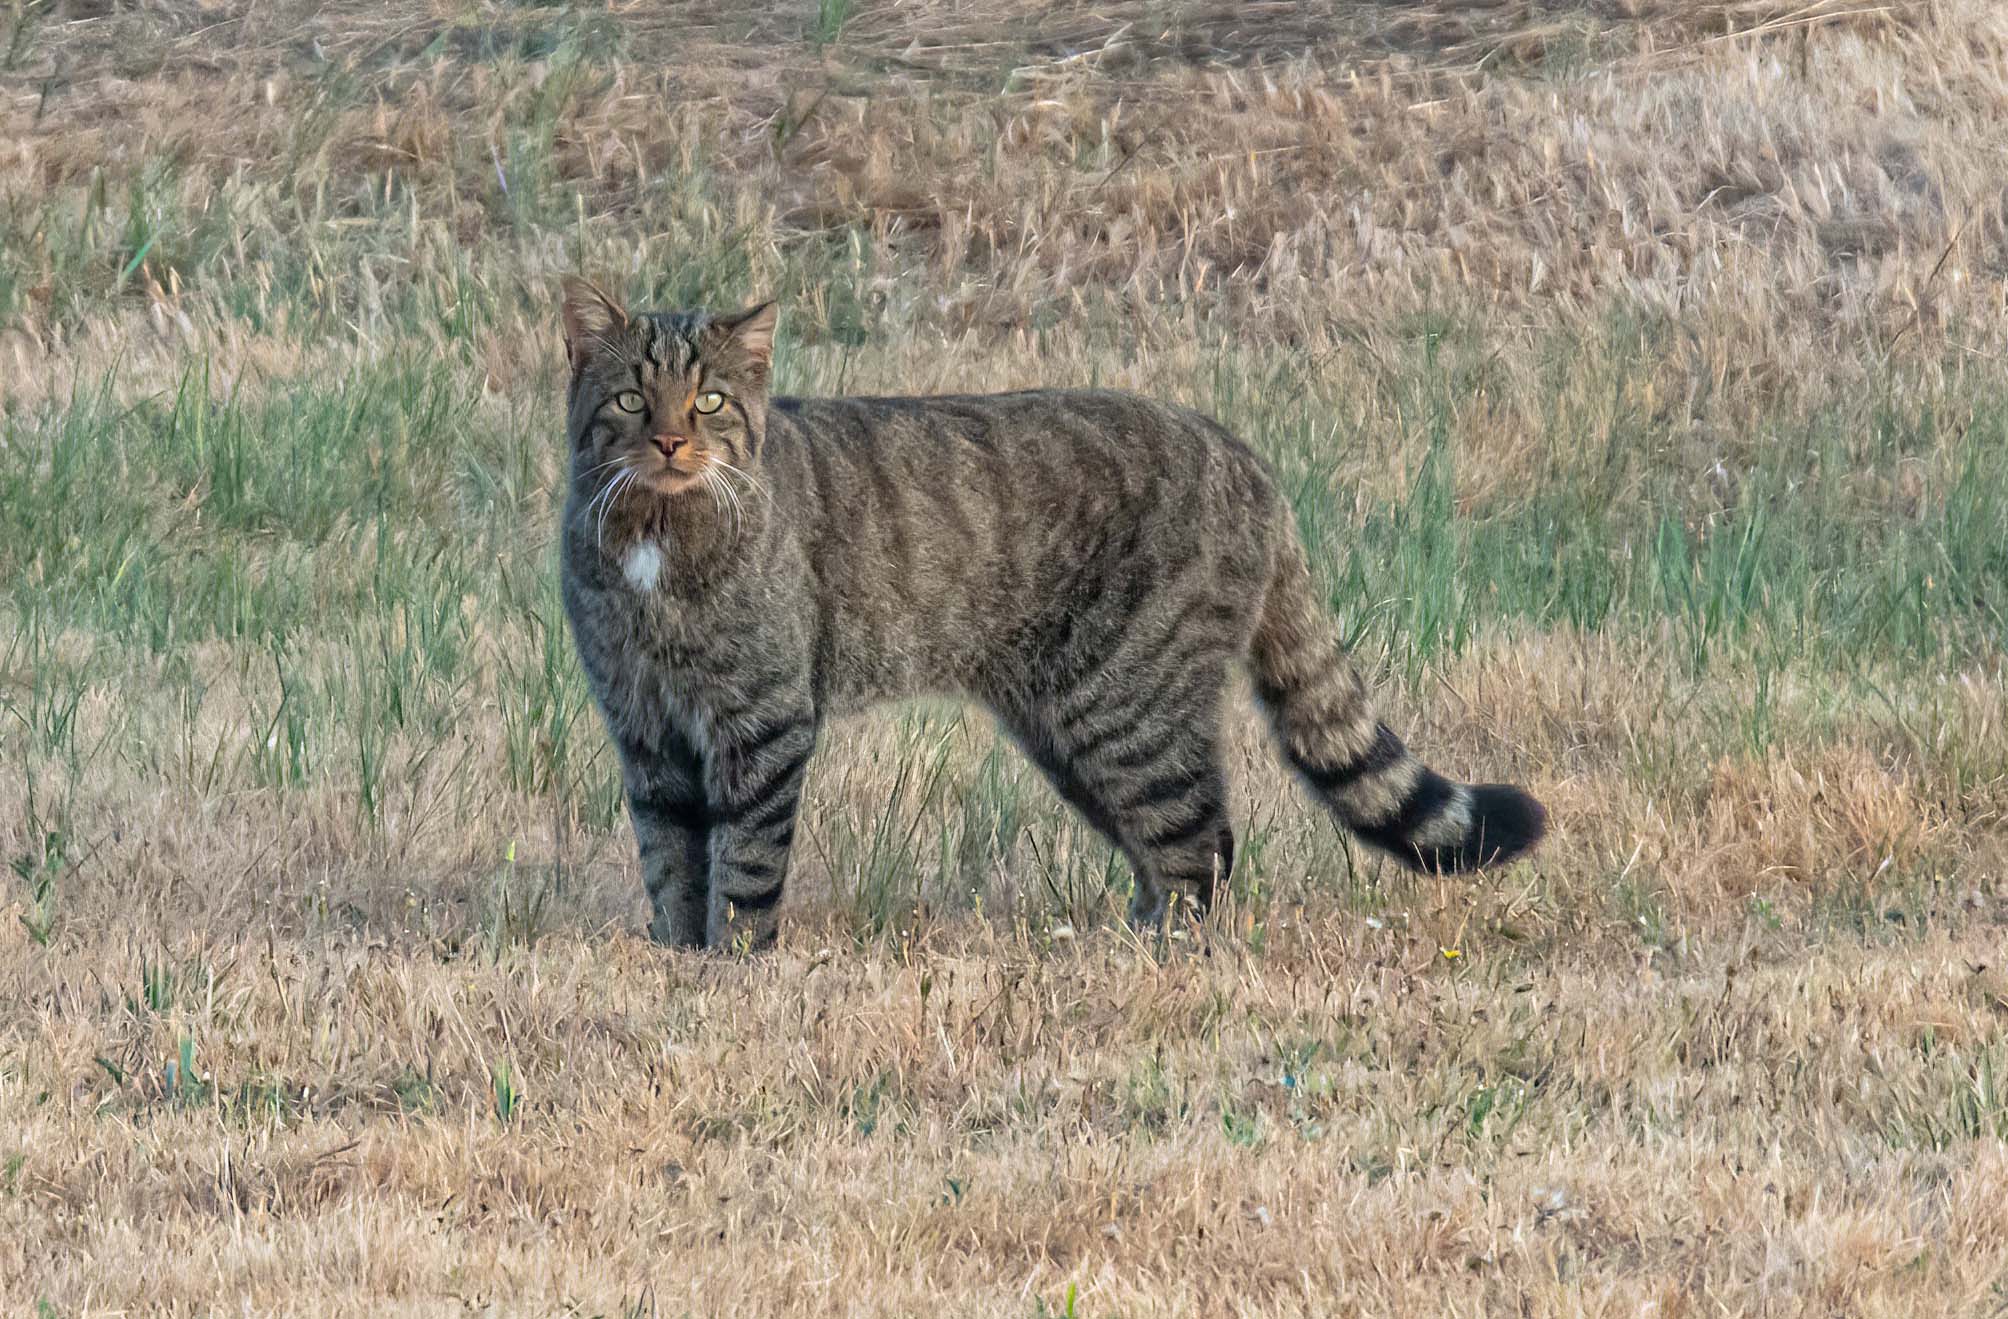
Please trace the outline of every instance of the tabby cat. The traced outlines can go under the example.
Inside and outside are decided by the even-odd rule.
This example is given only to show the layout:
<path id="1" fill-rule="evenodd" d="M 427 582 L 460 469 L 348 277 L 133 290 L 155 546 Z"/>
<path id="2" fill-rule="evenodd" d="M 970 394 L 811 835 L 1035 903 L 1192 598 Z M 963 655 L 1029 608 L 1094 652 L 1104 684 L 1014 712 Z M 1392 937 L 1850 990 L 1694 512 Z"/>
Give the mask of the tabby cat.
<path id="1" fill-rule="evenodd" d="M 1133 863 L 1135 921 L 1161 921 L 1169 893 L 1204 908 L 1234 864 L 1221 755 L 1222 699 L 1230 664 L 1244 663 L 1287 760 L 1307 787 L 1356 835 L 1416 870 L 1459 871 L 1520 855 L 1543 835 L 1544 809 L 1515 786 L 1455 784 L 1423 765 L 1376 715 L 1315 591 L 1287 504 L 1263 460 L 1211 419 L 1184 409 L 1112 391 L 1040 390 L 987 396 L 813 399 L 769 396 L 775 304 L 723 316 L 700 311 L 630 315 L 593 285 L 571 279 L 565 293 L 571 483 L 562 536 L 563 597 L 583 665 L 619 753 L 657 939 L 674 945 L 763 947 L 773 939 L 807 765 L 825 719 L 893 698 L 941 692 L 980 700 L 1068 802 Z"/>

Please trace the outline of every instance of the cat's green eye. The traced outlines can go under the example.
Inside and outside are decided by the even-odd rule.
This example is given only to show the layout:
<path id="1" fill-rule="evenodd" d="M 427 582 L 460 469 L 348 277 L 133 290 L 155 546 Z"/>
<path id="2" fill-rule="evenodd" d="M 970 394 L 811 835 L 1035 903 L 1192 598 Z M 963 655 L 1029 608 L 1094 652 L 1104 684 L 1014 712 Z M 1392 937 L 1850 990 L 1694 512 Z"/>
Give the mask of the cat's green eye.
<path id="1" fill-rule="evenodd" d="M 694 406 L 696 411 L 702 414 L 712 414 L 717 412 L 723 405 L 725 397 L 721 392 L 713 390 L 700 393 L 694 398 Z"/>
<path id="2" fill-rule="evenodd" d="M 644 401 L 642 395 L 636 391 L 625 391 L 615 396 L 614 401 L 622 411 L 630 413 L 640 413 L 644 407 Z"/>

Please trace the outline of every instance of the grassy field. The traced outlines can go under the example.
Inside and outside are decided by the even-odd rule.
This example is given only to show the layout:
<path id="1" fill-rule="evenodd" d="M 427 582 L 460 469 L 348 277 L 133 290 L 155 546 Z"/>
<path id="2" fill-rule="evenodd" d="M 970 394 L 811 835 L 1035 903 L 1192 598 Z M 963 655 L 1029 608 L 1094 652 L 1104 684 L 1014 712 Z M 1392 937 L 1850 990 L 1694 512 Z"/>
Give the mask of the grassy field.
<path id="1" fill-rule="evenodd" d="M 1990 0 L 1504 0 L 1500 3 L 769 0 L 640 4 L 0 3 L 0 1117 L 0 1304 L 9 1313 L 1212 1315 L 2008 1315 L 2008 192 L 2008 14 Z M 926 705 L 835 728 L 815 760 L 779 951 L 752 961 L 652 948 L 615 768 L 562 628 L 552 539 L 563 474 L 557 280 L 579 268 L 654 306 L 782 297 L 781 387 L 803 393 L 1118 384 L 1205 407 L 1252 440 L 1283 473 L 1323 582 L 1398 726 L 1446 771 L 1531 784 L 1555 826 L 1534 859 L 1467 881 L 1416 880 L 1353 848 L 1284 778 L 1245 708 L 1233 715 L 1241 865 L 1204 957 L 1123 927 L 1128 872 L 969 711 Z"/>

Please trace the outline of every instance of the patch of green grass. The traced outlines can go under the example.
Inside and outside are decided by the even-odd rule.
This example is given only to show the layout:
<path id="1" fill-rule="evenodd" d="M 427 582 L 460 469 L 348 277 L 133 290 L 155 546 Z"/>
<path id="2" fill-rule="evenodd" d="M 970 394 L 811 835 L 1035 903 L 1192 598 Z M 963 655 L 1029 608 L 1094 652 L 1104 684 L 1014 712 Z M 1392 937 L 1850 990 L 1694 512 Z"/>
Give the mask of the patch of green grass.
<path id="1" fill-rule="evenodd" d="M 1879 861 L 1868 861 L 1852 873 L 1842 874 L 1818 893 L 1811 905 L 1808 922 L 1813 930 L 1827 937 L 1839 936 L 1871 945 L 1891 943 L 1957 924 L 1957 895 L 1948 895 L 1943 876 L 1897 865 L 1887 855 Z"/>
<path id="2" fill-rule="evenodd" d="M 1531 1098 L 1527 1084 L 1517 1079 L 1509 1078 L 1496 1084 L 1481 1085 L 1471 1091 L 1464 1109 L 1465 1128 L 1472 1139 L 1503 1140 L 1518 1126 L 1527 1113 Z"/>
<path id="3" fill-rule="evenodd" d="M 1670 950 L 1678 940 L 1667 912 L 1664 895 L 1645 875 L 1625 874 L 1611 886 L 1609 900 L 1613 918 L 1624 927 L 1630 930 L 1645 947 L 1656 950 Z"/>
<path id="4" fill-rule="evenodd" d="M 1035 1319 L 1078 1319 L 1078 1285 L 1069 1282 L 1060 1301 L 1050 1308 L 1043 1297 L 1034 1297 L 1034 1311 Z"/>
<path id="5" fill-rule="evenodd" d="M 494 1064 L 491 1073 L 493 1100 L 493 1110 L 498 1121 L 506 1125 L 516 1118 L 521 1109 L 523 1097 L 513 1069 L 507 1062 Z"/>
<path id="6" fill-rule="evenodd" d="M 144 954 L 140 957 L 137 995 L 128 995 L 128 1007 L 136 1013 L 142 1010 L 154 1014 L 166 1013 L 177 1001 L 181 973 L 171 962 Z"/>
<path id="7" fill-rule="evenodd" d="M 0 71 L 10 71 L 22 63 L 32 48 L 34 36 L 43 23 L 49 20 L 55 9 L 54 0 L 17 0 L 10 8 L 5 41 L 0 47 Z"/>
<path id="8" fill-rule="evenodd" d="M 903 1135 L 910 1125 L 910 1105 L 901 1093 L 898 1075 L 888 1070 L 880 1070 L 851 1088 L 842 1105 L 843 1115 L 861 1137 L 870 1137 L 882 1130 L 893 1136 Z"/>
<path id="9" fill-rule="evenodd" d="M 1161 1054 L 1152 1054 L 1138 1061 L 1122 1079 L 1117 1096 L 1118 1113 L 1126 1127 L 1147 1132 L 1163 1131 L 1185 1114 L 1186 1106 L 1177 1081 L 1166 1069 Z"/>
<path id="10" fill-rule="evenodd" d="M 1488 620 L 1519 619 L 1536 626 L 1653 634 L 1669 630 L 1677 653 L 1697 673 L 1719 657 L 1740 661 L 1756 647 L 1767 656 L 1767 680 L 1782 660 L 1867 665 L 1878 659 L 1954 663 L 1991 653 L 2008 630 L 1998 583 L 2008 572 L 2008 395 L 1861 408 L 1837 405 L 1811 417 L 1778 417 L 1757 453 L 1734 470 L 1696 465 L 1679 433 L 1638 415 L 1605 423 L 1594 447 L 1572 431 L 1583 422 L 1571 401 L 1585 372 L 1609 378 L 1601 393 L 1636 395 L 1654 366 L 1648 355 L 1600 352 L 1594 343 L 1558 350 L 1570 372 L 1556 375 L 1546 414 L 1554 456 L 1537 482 L 1467 510 L 1457 503 L 1460 436 L 1484 419 L 1483 379 L 1430 333 L 1388 386 L 1410 473 L 1400 498 L 1368 501 L 1361 521 L 1334 515 L 1349 502 L 1335 475 L 1348 452 L 1387 450 L 1388 436 L 1347 433 L 1317 416 L 1304 379 L 1254 379 L 1255 367 L 1215 371 L 1215 410 L 1238 419 L 1277 464 L 1317 568 L 1354 645 L 1413 681 L 1436 659 L 1459 652 Z M 1909 494 L 1872 477 L 1920 454 L 1936 455 Z M 1942 443 L 1948 425 L 1967 437 L 1956 449 Z"/>
<path id="11" fill-rule="evenodd" d="M 408 1066 L 391 1083 L 391 1091 L 397 1101 L 400 1110 L 407 1113 L 430 1113 L 436 1109 L 438 1101 L 438 1091 L 429 1078 Z"/>
<path id="12" fill-rule="evenodd" d="M 192 1036 L 182 1035 L 179 1040 L 175 1055 L 163 1067 L 164 1092 L 169 1101 L 179 1107 L 198 1107 L 207 1105 L 215 1095 L 215 1087 L 212 1079 L 204 1076 L 197 1067 L 195 1042 Z"/>
<path id="13" fill-rule="evenodd" d="M 317 625 L 336 628 L 358 612 L 396 604 L 394 593 L 417 575 L 410 544 L 426 532 L 428 568 L 453 570 L 459 557 L 438 554 L 457 488 L 453 458 L 472 434 L 463 387 L 434 364 L 411 359 L 361 368 L 344 381 L 301 380 L 254 403 L 215 396 L 207 362 L 193 364 L 172 396 L 118 405 L 110 378 L 59 407 L 6 415 L 0 426 L 0 491 L 12 514 L 0 530 L 0 567 L 13 579 L 16 601 L 95 626 L 113 638 L 140 640 L 155 653 L 216 636 L 268 642 Z M 343 574 L 323 575 L 323 550 L 340 546 Z"/>
<path id="14" fill-rule="evenodd" d="M 992 868 L 1004 857 L 1015 855 L 1027 819 L 1020 775 L 1023 767 L 1000 741 L 985 755 L 971 782 L 958 783 L 944 805 L 945 811 L 938 833 L 944 851 L 937 865 L 943 880 L 944 897 L 964 908 L 976 901 L 987 886 Z"/>
<path id="15" fill-rule="evenodd" d="M 926 899 L 924 876 L 931 872 L 926 860 L 946 845 L 929 828 L 929 817 L 941 800 L 955 739 L 955 716 L 942 717 L 917 709 L 903 720 L 895 763 L 891 766 L 880 809 L 867 820 L 832 819 L 825 858 L 835 893 L 863 937 L 881 938 L 909 929 Z M 856 772 L 872 773 L 869 761 L 856 765 Z"/>
<path id="16" fill-rule="evenodd" d="M 1964 1147 L 1975 1141 L 2000 1141 L 2008 1138 L 2008 1053 L 1996 1044 L 1974 1049 L 1939 1044 L 1929 1029 L 1919 1034 L 1916 1048 L 1932 1063 L 1927 1078 L 1910 1088 L 1885 1092 L 1876 1096 L 1887 1106 L 1880 1125 L 1884 1137 L 1893 1147 L 1943 1150 Z"/>
<path id="17" fill-rule="evenodd" d="M 305 1106 L 297 1089 L 290 1089 L 275 1078 L 254 1076 L 232 1086 L 216 1088 L 215 1100 L 220 1120 L 252 1129 L 272 1129 L 282 1127 L 299 1116 Z"/>
<path id="18" fill-rule="evenodd" d="M 578 786 L 574 746 L 588 727 L 583 721 L 595 716 L 588 691 L 573 654 L 573 644 L 554 589 L 542 592 L 536 607 L 517 610 L 514 630 L 525 640 L 502 655 L 501 701 L 507 781 L 512 788 L 532 794 L 568 795 Z"/>
<path id="19" fill-rule="evenodd" d="M 1222 1109 L 1221 1118 L 1222 1132 L 1230 1144 L 1243 1149 L 1259 1149 L 1265 1142 L 1266 1137 L 1260 1113 L 1256 1111 L 1243 1111 L 1233 1107 Z"/>
<path id="20" fill-rule="evenodd" d="M 830 45 L 837 40 L 854 7 L 854 0 L 815 0 L 815 12 L 811 22 L 809 37 L 811 43 L 819 47 Z"/>
<path id="21" fill-rule="evenodd" d="M 507 949 L 514 947 L 533 949 L 546 930 L 554 883 L 550 875 L 526 876 L 518 870 L 515 842 L 507 844 L 502 866 L 494 874 L 487 897 L 483 932 L 486 951 L 491 960 L 499 961 Z"/>
<path id="22" fill-rule="evenodd" d="M 64 835 L 59 831 L 42 831 L 39 854 L 31 850 L 12 859 L 10 866 L 25 886 L 24 908 L 19 917 L 31 940 L 39 946 L 46 946 L 55 931 L 58 905 L 57 879 L 64 867 Z"/>

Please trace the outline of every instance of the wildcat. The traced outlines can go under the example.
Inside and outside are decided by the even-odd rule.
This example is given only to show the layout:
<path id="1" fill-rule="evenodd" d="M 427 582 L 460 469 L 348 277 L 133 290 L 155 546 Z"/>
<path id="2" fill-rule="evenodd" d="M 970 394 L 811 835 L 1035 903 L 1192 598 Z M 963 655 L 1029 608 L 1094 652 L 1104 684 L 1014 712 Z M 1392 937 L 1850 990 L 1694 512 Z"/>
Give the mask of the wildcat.
<path id="1" fill-rule="evenodd" d="M 598 288 L 574 278 L 564 292 L 571 482 L 562 529 L 562 594 L 582 663 L 619 754 L 657 939 L 675 945 L 765 947 L 775 934 L 806 767 L 824 719 L 891 699 L 937 692 L 981 701 L 1069 804 L 1130 858 L 1135 876 L 1132 919 L 1158 922 L 1172 893 L 1204 909 L 1234 863 L 1219 740 L 1229 665 L 1244 663 L 1285 757 L 1306 787 L 1360 838 L 1419 871 L 1460 871 L 1518 856 L 1543 835 L 1544 808 L 1516 786 L 1455 784 L 1422 764 L 1377 716 L 1314 589 L 1290 510 L 1264 461 L 1213 420 L 1182 408 L 1111 391 L 1043 390 L 984 396 L 810 399 L 769 396 L 775 304 L 722 316 L 699 311 L 631 315 Z"/>

